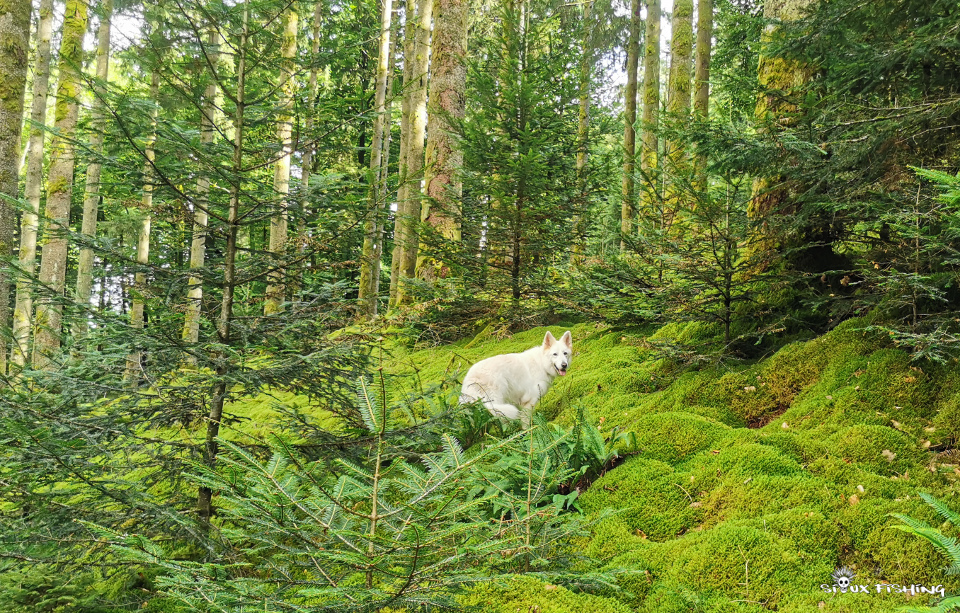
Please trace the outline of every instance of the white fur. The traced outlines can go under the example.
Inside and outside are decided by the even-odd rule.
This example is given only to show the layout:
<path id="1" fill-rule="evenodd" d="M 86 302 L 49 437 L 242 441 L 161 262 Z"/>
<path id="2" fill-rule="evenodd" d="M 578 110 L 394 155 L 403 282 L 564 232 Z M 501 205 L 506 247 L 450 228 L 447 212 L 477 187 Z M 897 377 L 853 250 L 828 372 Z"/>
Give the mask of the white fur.
<path id="1" fill-rule="evenodd" d="M 498 355 L 479 361 L 471 367 L 464 378 L 460 399 L 461 405 L 480 399 L 492 414 L 511 420 L 520 419 L 524 427 L 529 427 L 534 407 L 549 388 L 557 375 L 565 375 L 572 356 L 572 334 L 567 330 L 559 341 L 548 331 L 545 336 L 542 345 L 517 353 Z"/>

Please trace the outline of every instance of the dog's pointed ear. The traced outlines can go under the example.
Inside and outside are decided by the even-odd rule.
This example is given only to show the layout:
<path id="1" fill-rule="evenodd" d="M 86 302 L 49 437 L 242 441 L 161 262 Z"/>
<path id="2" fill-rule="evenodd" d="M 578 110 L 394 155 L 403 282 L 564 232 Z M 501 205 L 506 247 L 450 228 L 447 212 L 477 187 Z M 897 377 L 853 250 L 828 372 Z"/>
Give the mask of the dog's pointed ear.
<path id="1" fill-rule="evenodd" d="M 548 349 L 557 341 L 550 331 L 547 331 L 544 338 L 543 343 L 543 348 Z"/>
<path id="2" fill-rule="evenodd" d="M 559 341 L 564 344 L 568 347 L 572 348 L 572 336 L 570 331 L 568 329 L 563 335 Z"/>

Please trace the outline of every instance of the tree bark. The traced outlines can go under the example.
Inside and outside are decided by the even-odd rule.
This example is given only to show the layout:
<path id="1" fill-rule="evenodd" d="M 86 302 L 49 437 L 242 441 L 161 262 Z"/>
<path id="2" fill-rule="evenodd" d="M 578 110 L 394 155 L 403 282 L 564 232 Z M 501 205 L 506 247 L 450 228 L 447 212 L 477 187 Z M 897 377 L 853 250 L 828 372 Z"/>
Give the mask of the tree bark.
<path id="1" fill-rule="evenodd" d="M 143 170 L 144 183 L 142 189 L 141 208 L 144 216 L 142 220 L 137 242 L 136 261 L 139 269 L 135 274 L 131 295 L 130 323 L 133 330 L 140 330 L 144 327 L 145 311 L 146 274 L 142 269 L 149 264 L 150 237 L 152 224 L 154 163 L 160 76 L 155 68 L 152 72 L 149 96 L 154 106 L 151 112 L 151 121 L 144 149 L 145 160 Z M 141 352 L 136 350 L 128 356 L 125 377 L 130 386 L 135 387 L 138 380 L 138 373 L 141 368 Z"/>
<path id="2" fill-rule="evenodd" d="M 404 198 L 399 202 L 398 219 L 403 226 L 401 237 L 398 263 L 396 305 L 410 302 L 409 290 L 405 287 L 405 280 L 415 277 L 419 238 L 418 223 L 421 217 L 422 182 L 424 163 L 424 143 L 426 127 L 427 79 L 428 62 L 430 53 L 430 31 L 433 5 L 431 0 L 416 0 L 416 10 L 410 85 L 405 87 L 406 94 L 410 96 L 408 111 L 410 115 L 408 120 L 409 138 L 407 142 Z"/>
<path id="3" fill-rule="evenodd" d="M 671 59 L 668 85 L 667 112 L 671 120 L 679 124 L 686 121 L 689 116 L 691 103 L 691 77 L 693 42 L 693 0 L 675 0 L 672 22 Z M 688 169 L 685 147 L 682 143 L 668 140 L 665 147 L 666 170 L 670 175 L 666 197 L 663 226 L 668 229 L 671 225 L 683 195 L 675 185 L 682 182 Z"/>
<path id="4" fill-rule="evenodd" d="M 626 240 L 632 233 L 634 220 L 636 215 L 635 198 L 635 171 L 636 137 L 635 125 L 636 121 L 637 93 L 641 20 L 640 13 L 641 9 L 640 0 L 631 0 L 631 18 L 627 51 L 627 82 L 625 92 L 624 114 L 623 165 L 621 223 L 621 252 L 626 248 Z"/>
<path id="5" fill-rule="evenodd" d="M 465 0 L 436 0 L 431 63 L 431 77 L 428 115 L 425 178 L 426 198 L 420 219 L 433 228 L 439 236 L 453 243 L 459 243 L 461 238 L 460 221 L 462 183 L 458 176 L 463 163 L 463 153 L 454 136 L 454 122 L 463 119 L 465 112 L 466 68 L 465 59 L 467 48 L 468 4 Z M 432 280 L 449 276 L 450 266 L 435 258 L 419 257 L 417 267 L 417 277 Z"/>
<path id="6" fill-rule="evenodd" d="M 766 49 L 776 29 L 776 23 L 798 20 L 813 0 L 770 0 L 764 4 L 764 17 L 768 24 L 761 38 L 761 48 L 759 66 L 759 83 L 761 90 L 755 112 L 756 123 L 764 130 L 769 130 L 775 120 L 779 127 L 787 127 L 790 121 L 789 116 L 796 111 L 797 106 L 794 100 L 798 90 L 811 78 L 811 68 L 797 63 L 770 55 Z M 789 187 L 782 185 L 779 177 L 762 177 L 755 180 L 752 187 L 752 196 L 748 209 L 749 216 L 755 220 L 763 220 L 772 213 L 782 211 L 790 198 Z M 762 228 L 762 233 L 767 234 L 767 228 Z"/>
<path id="7" fill-rule="evenodd" d="M 72 142 L 76 129 L 78 113 L 78 96 L 83 81 L 78 69 L 82 66 L 82 46 L 88 20 L 87 3 L 80 0 L 67 0 L 65 11 L 58 65 L 59 76 L 55 117 L 55 135 L 52 142 L 50 167 L 47 188 L 46 218 L 39 279 L 46 293 L 37 302 L 33 356 L 34 368 L 53 371 L 61 345 L 62 306 L 60 302 L 64 290 L 67 261 L 67 234 L 74 177 L 74 147 Z"/>
<path id="8" fill-rule="evenodd" d="M 193 210 L 193 227 L 189 265 L 192 272 L 200 271 L 205 266 L 205 250 L 209 217 L 209 202 L 210 178 L 203 172 L 197 178 L 195 202 Z M 187 344 L 194 345 L 199 342 L 199 333 L 203 293 L 203 279 L 192 273 L 189 279 L 182 338 Z M 219 112 L 217 101 L 218 90 L 216 74 L 211 74 L 204 93 L 204 100 L 201 118 L 201 147 L 206 153 L 214 141 Z M 202 52 L 206 54 L 210 66 L 217 71 L 220 55 L 218 49 L 218 35 L 215 28 L 211 28 L 206 47 Z M 188 354 L 187 363 L 196 365 L 196 357 Z"/>
<path id="9" fill-rule="evenodd" d="M 589 131 L 591 92 L 591 79 L 594 66 L 593 33 L 593 1 L 589 0 L 583 4 L 583 33 L 579 71 L 579 91 L 576 172 L 577 187 L 576 191 L 577 199 L 574 220 L 574 240 L 571 257 L 577 258 L 582 256 L 586 239 L 588 192 L 588 167 Z"/>
<path id="10" fill-rule="evenodd" d="M 37 28 L 36 56 L 32 94 L 25 191 L 28 209 L 22 214 L 18 263 L 20 270 L 17 285 L 12 336 L 11 363 L 22 369 L 26 365 L 29 353 L 29 340 L 33 306 L 32 278 L 36 269 L 37 236 L 43 178 L 43 166 L 47 100 L 49 86 L 53 13 L 53 0 L 42 0 L 39 9 L 39 18 Z"/>
<path id="11" fill-rule="evenodd" d="M 389 123 L 387 96 L 387 87 L 390 64 L 392 0 L 383 0 L 375 94 L 375 106 L 376 110 L 371 147 L 369 200 L 367 218 L 365 224 L 361 261 L 359 296 L 364 315 L 369 319 L 376 319 L 378 307 L 377 302 L 379 291 L 379 276 L 382 248 L 381 230 L 384 214 L 383 209 L 387 201 L 386 194 L 381 193 L 381 176 L 387 171 L 383 166 L 383 145 L 385 141 L 384 134 Z"/>
<path id="12" fill-rule="evenodd" d="M 103 115 L 103 93 L 94 91 L 91 107 L 92 125 L 89 147 L 94 156 L 87 167 L 84 194 L 81 234 L 89 241 L 96 237 L 100 186 L 101 164 L 97 158 L 102 152 L 105 123 Z M 96 77 L 100 84 L 105 85 L 109 77 L 109 67 L 111 23 L 113 8 L 113 0 L 101 0 L 99 7 L 100 21 L 98 37 Z M 93 247 L 85 246 L 80 249 L 77 272 L 76 300 L 81 309 L 88 308 L 92 289 L 94 256 Z M 87 327 L 87 318 L 81 315 L 74 328 L 75 337 L 85 335 Z"/>
<path id="13" fill-rule="evenodd" d="M 405 12 L 403 53 L 404 65 L 402 79 L 402 88 L 398 174 L 397 207 L 394 224 L 394 245 L 391 256 L 391 271 L 389 297 L 389 308 L 396 306 L 399 293 L 400 275 L 400 265 L 404 245 L 406 241 L 405 232 L 408 226 L 407 219 L 407 195 L 409 191 L 407 155 L 412 134 L 410 129 L 411 117 L 410 107 L 412 99 L 411 91 L 413 79 L 413 63 L 410 59 L 414 56 L 415 22 L 415 0 L 406 0 Z"/>
<path id="14" fill-rule="evenodd" d="M 708 116 L 709 106 L 709 88 L 713 25 L 713 0 L 698 0 L 697 9 L 698 13 L 695 70 L 694 81 L 695 85 L 694 106 L 694 112 L 705 120 Z"/>
<path id="15" fill-rule="evenodd" d="M 0 104 L 0 194 L 16 199 L 18 191 L 21 136 L 29 43 L 30 17 L 30 3 L 23 0 L 0 0 Z M 6 372 L 7 340 L 6 331 L 10 324 L 10 268 L 6 264 L 12 256 L 14 239 L 15 211 L 6 199 L 0 197 L 0 259 L 3 263 L 0 267 L 0 376 Z"/>
<path id="16" fill-rule="evenodd" d="M 282 62 L 281 71 L 281 97 L 278 114 L 277 138 L 281 148 L 280 155 L 274 164 L 274 190 L 277 201 L 277 212 L 272 216 L 270 227 L 269 250 L 273 257 L 272 269 L 268 276 L 268 283 L 264 304 L 264 315 L 271 315 L 281 312 L 285 296 L 284 268 L 280 267 L 287 241 L 288 227 L 288 205 L 292 151 L 293 93 L 295 70 L 294 61 L 297 45 L 298 16 L 292 3 L 285 12 L 284 31 L 281 49 Z"/>
<path id="17" fill-rule="evenodd" d="M 645 214 L 649 214 L 660 207 L 657 169 L 659 140 L 657 133 L 659 126 L 660 98 L 660 49 L 661 27 L 661 0 L 648 0 L 644 48 L 643 114 L 642 121 L 641 169 L 644 180 L 643 188 L 640 192 L 640 205 Z"/>

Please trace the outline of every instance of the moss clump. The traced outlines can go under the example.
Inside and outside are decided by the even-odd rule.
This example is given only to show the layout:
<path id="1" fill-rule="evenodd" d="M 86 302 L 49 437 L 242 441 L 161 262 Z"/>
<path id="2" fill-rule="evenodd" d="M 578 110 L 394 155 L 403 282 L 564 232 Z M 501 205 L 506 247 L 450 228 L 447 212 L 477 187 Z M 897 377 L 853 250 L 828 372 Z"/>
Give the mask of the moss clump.
<path id="1" fill-rule="evenodd" d="M 687 413 L 677 412 L 667 412 L 642 416 L 627 427 L 635 431 L 637 436 L 637 446 L 644 457 L 674 464 L 691 455 L 707 448 L 731 432 L 729 427 L 709 419 Z"/>
<path id="2" fill-rule="evenodd" d="M 594 613 L 628 613 L 632 610 L 624 604 L 610 598 L 574 593 L 562 587 L 543 583 L 534 578 L 518 576 L 506 583 L 483 583 L 478 585 L 461 598 L 461 603 L 468 607 L 476 607 L 485 612 L 509 613 L 535 611 L 539 613 L 580 613 L 587 611 Z"/>
<path id="3" fill-rule="evenodd" d="M 684 474 L 678 475 L 669 464 L 640 457 L 634 457 L 621 466 L 598 479 L 581 498 L 581 506 L 585 512 L 593 514 L 609 508 L 616 511 L 613 521 L 624 528 L 627 534 L 655 540 L 666 540 L 684 532 L 697 523 L 700 513 L 683 487 Z"/>
<path id="4" fill-rule="evenodd" d="M 858 425 L 842 429 L 829 439 L 828 444 L 831 454 L 859 464 L 870 471 L 885 475 L 904 474 L 912 468 L 924 463 L 923 453 L 917 446 L 916 442 L 903 433 L 885 426 L 869 425 Z"/>

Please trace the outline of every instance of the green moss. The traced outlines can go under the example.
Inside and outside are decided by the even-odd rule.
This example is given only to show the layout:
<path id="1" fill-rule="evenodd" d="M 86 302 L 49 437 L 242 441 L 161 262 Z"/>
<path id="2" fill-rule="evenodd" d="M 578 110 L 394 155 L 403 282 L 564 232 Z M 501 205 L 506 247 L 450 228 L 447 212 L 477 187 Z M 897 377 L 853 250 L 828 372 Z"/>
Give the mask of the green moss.
<path id="1" fill-rule="evenodd" d="M 644 415 L 628 426 L 637 434 L 637 447 L 644 458 L 659 460 L 669 463 L 676 463 L 690 455 L 707 448 L 730 433 L 730 428 L 720 423 L 702 417 L 681 412 L 666 412 L 657 414 Z"/>
<path id="2" fill-rule="evenodd" d="M 616 511 L 615 520 L 634 536 L 656 540 L 666 540 L 684 532 L 697 523 L 700 513 L 689 494 L 684 489 L 684 475 L 675 473 L 670 464 L 635 456 L 618 469 L 609 472 L 595 482 L 592 486 L 580 499 L 581 507 L 586 512 L 591 514 L 610 509 Z"/>
<path id="3" fill-rule="evenodd" d="M 830 453 L 842 458 L 846 461 L 857 462 L 871 471 L 886 475 L 903 474 L 911 468 L 924 463 L 924 456 L 914 440 L 904 434 L 886 426 L 868 425 L 858 425 L 842 429 L 829 439 L 828 446 Z"/>
<path id="4" fill-rule="evenodd" d="M 574 593 L 562 587 L 543 583 L 534 578 L 519 576 L 505 584 L 497 583 L 481 583 L 471 590 L 461 599 L 462 605 L 478 607 L 485 612 L 513 613 L 517 611 L 545 613 L 580 613 L 587 611 L 594 613 L 628 613 L 632 610 L 625 605 L 610 598 Z"/>

